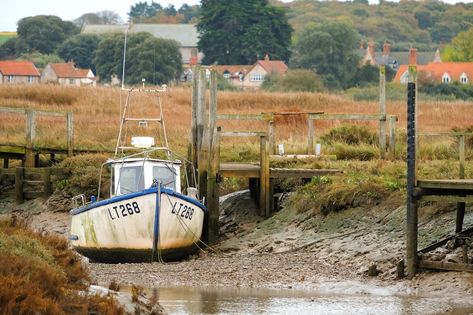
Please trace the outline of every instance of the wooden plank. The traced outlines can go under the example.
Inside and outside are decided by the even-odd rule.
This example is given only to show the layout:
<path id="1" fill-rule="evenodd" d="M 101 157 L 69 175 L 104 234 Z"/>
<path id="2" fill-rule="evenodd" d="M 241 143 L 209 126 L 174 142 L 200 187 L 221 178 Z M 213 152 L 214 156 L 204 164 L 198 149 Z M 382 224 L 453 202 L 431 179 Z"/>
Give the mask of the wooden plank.
<path id="1" fill-rule="evenodd" d="M 377 121 L 382 120 L 386 120 L 386 116 L 378 115 L 374 115 L 354 114 L 310 114 L 308 119 L 317 120 L 360 120 L 364 121 L 371 120 Z"/>
<path id="2" fill-rule="evenodd" d="M 221 132 L 221 137 L 251 137 L 253 136 L 258 137 L 263 136 L 267 133 L 263 132 L 245 131 L 229 131 L 225 132 Z"/>
<path id="3" fill-rule="evenodd" d="M 66 175 L 68 174 L 68 170 L 64 168 L 59 168 L 53 167 L 55 168 L 24 168 L 24 173 L 28 175 L 36 174 L 37 175 L 43 175 L 46 169 L 50 169 L 52 175 L 60 176 L 62 175 Z M 15 175 L 16 173 L 16 169 L 12 168 L 8 168 L 10 169 L 0 169 L 0 173 L 10 175 Z"/>
<path id="4" fill-rule="evenodd" d="M 20 204 L 24 202 L 23 188 L 24 184 L 24 168 L 23 168 L 19 167 L 21 168 L 16 168 L 15 173 L 15 189 L 16 201 L 19 205 Z"/>
<path id="5" fill-rule="evenodd" d="M 446 195 L 428 195 L 426 196 L 421 196 L 419 200 L 426 201 L 433 201 L 454 202 L 459 202 L 463 203 L 468 202 L 473 202 L 473 196 L 466 196 Z"/>
<path id="6" fill-rule="evenodd" d="M 9 145 L 0 145 L 0 153 L 5 153 L 20 154 L 24 155 L 26 152 L 26 148 L 25 146 Z"/>
<path id="7" fill-rule="evenodd" d="M 270 154 L 275 154 L 275 138 L 274 121 L 272 120 L 270 121 L 269 122 L 268 130 L 269 146 L 269 150 Z"/>
<path id="8" fill-rule="evenodd" d="M 456 271 L 465 272 L 463 271 L 469 272 L 473 272 L 473 264 L 461 263 L 455 263 L 439 261 L 421 260 L 419 262 L 419 268 L 438 270 Z"/>
<path id="9" fill-rule="evenodd" d="M 26 109 L 20 108 L 14 108 L 0 107 L 0 112 L 5 113 L 13 113 L 24 114 L 26 113 Z"/>
<path id="10" fill-rule="evenodd" d="M 421 188 L 436 189 L 443 189 L 447 190 L 451 189 L 456 190 L 473 190 L 473 179 L 421 179 L 417 181 L 417 187 Z"/>
<path id="11" fill-rule="evenodd" d="M 39 115 L 45 116 L 58 117 L 67 117 L 67 115 L 68 113 L 55 112 L 45 111 L 41 111 L 35 110 L 36 114 Z"/>
<path id="12" fill-rule="evenodd" d="M 259 114 L 219 114 L 221 115 L 217 115 L 216 118 L 218 120 L 256 120 L 260 121 L 269 120 L 268 117 L 264 117 L 263 115 Z"/>
<path id="13" fill-rule="evenodd" d="M 450 132 L 446 131 L 448 132 L 422 132 L 417 135 L 424 136 L 450 136 L 454 137 L 465 136 L 473 136 L 473 133 L 471 132 Z"/>
<path id="14" fill-rule="evenodd" d="M 267 147 L 267 141 L 266 136 L 261 136 L 260 139 L 260 176 L 259 174 L 260 180 L 260 185 L 259 216 L 268 216 L 270 212 L 266 209 L 269 207 L 269 192 L 268 194 L 269 188 L 269 155 L 270 154 L 266 155 Z"/>

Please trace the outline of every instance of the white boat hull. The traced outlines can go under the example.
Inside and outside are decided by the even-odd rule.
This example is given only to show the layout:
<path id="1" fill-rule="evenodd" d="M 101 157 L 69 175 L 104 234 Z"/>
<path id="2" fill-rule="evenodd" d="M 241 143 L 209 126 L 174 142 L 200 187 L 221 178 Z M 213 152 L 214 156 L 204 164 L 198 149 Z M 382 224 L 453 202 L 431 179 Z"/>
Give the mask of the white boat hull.
<path id="1" fill-rule="evenodd" d="M 94 260 L 108 262 L 149 261 L 158 259 L 169 260 L 178 259 L 195 251 L 201 236 L 205 212 L 205 207 L 196 200 L 167 189 L 160 190 L 160 198 L 158 198 L 158 188 L 152 188 L 141 192 L 119 196 L 72 210 L 72 218 L 70 234 L 71 243 L 79 252 Z"/>

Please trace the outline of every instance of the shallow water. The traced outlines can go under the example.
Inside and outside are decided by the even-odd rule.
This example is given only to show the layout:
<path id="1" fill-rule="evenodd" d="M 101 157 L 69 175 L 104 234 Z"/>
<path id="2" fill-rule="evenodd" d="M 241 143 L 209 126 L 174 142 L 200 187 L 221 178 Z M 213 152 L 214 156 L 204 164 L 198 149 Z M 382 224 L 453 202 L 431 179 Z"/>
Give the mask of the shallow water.
<path id="1" fill-rule="evenodd" d="M 390 314 L 465 314 L 473 312 L 473 308 L 449 301 L 444 301 L 437 298 L 425 298 L 376 295 L 332 295 L 313 293 L 304 291 L 261 289 L 195 288 L 158 288 L 159 302 L 168 314 L 345 314 L 375 314 L 379 315 Z"/>

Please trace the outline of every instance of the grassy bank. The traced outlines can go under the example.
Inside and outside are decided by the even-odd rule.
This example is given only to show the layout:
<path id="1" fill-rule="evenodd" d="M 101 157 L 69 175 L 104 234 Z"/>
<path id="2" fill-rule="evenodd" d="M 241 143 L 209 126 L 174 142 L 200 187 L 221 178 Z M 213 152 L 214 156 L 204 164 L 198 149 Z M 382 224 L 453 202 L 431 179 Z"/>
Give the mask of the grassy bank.
<path id="1" fill-rule="evenodd" d="M 0 221 L 0 283 L 2 283 L 2 290 L 0 290 L 0 308 L 3 314 L 85 314 L 89 313 L 108 314 L 124 314 L 123 309 L 111 298 L 85 294 L 90 284 L 90 278 L 87 270 L 82 264 L 78 255 L 68 248 L 67 240 L 62 237 L 51 235 L 41 235 L 32 231 L 22 222 L 14 218 Z"/>

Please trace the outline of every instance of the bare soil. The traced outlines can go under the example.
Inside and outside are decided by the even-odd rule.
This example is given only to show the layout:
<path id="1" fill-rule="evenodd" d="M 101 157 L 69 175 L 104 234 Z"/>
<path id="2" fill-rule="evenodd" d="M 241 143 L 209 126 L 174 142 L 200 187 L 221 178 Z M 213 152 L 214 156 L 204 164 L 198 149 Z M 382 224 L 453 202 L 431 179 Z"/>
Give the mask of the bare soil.
<path id="1" fill-rule="evenodd" d="M 404 256 L 404 225 L 405 207 L 399 195 L 367 208 L 354 208 L 326 215 L 307 213 L 301 214 L 293 213 L 288 204 L 267 220 L 256 216 L 256 207 L 247 190 L 223 197 L 221 201 L 221 219 L 222 233 L 219 243 L 211 247 L 203 246 L 204 250 L 184 261 L 169 263 L 111 264 L 88 263 L 91 273 L 98 284 L 107 287 L 112 280 L 125 285 L 137 285 L 149 288 L 181 286 L 192 287 L 231 287 L 299 289 L 334 294 L 370 294 L 436 297 L 453 301 L 473 308 L 473 273 L 423 271 L 412 280 L 396 279 L 396 265 Z M 420 247 L 425 246 L 453 231 L 455 216 L 454 209 L 449 205 L 424 204 L 420 209 L 421 218 L 419 239 Z M 14 214 L 26 217 L 35 229 L 67 235 L 69 219 L 69 213 L 47 211 L 42 201 L 30 201 L 20 207 L 10 205 Z M 461 253 L 455 250 L 439 249 L 441 258 L 449 260 L 461 259 Z M 468 208 L 464 226 L 473 226 L 473 215 Z M 24 210 L 33 208 L 40 209 L 32 213 Z M 371 266 L 372 273 L 374 277 L 367 274 Z M 473 257 L 473 252 L 470 247 L 469 257 Z"/>

